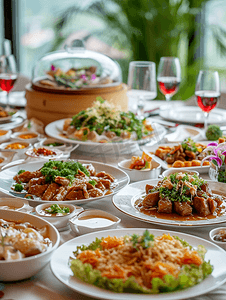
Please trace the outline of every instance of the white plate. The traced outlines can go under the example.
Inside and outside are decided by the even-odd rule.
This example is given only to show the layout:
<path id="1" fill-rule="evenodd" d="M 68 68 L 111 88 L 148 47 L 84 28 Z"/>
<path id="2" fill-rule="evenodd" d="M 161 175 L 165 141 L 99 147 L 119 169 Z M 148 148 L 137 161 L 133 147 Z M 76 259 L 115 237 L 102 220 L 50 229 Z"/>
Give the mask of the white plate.
<path id="1" fill-rule="evenodd" d="M 105 143 L 100 143 L 89 141 L 84 141 L 86 142 L 81 141 L 73 140 L 60 136 L 62 130 L 65 119 L 60 119 L 62 120 L 55 121 L 49 124 L 45 127 L 45 131 L 48 136 L 52 137 L 67 143 L 80 144 L 79 150 L 86 152 L 89 152 L 101 154 L 101 153 L 110 154 L 120 152 L 120 154 L 132 153 L 139 149 L 138 145 L 139 141 L 127 141 L 123 142 Z M 147 140 L 149 145 L 153 145 L 162 140 L 166 133 L 166 129 L 160 124 L 155 123 L 151 125 L 153 125 L 154 131 L 154 136 Z M 144 141 L 146 140 L 141 140 Z"/>
<path id="2" fill-rule="evenodd" d="M 22 126 L 25 121 L 25 119 L 21 116 L 14 116 L 16 117 L 12 118 L 8 121 L 4 123 L 1 123 L 0 121 L 0 129 L 6 130 L 13 129 L 17 127 Z"/>
<path id="3" fill-rule="evenodd" d="M 111 199 L 112 195 L 116 193 L 124 187 L 129 184 L 129 176 L 123 171 L 115 167 L 103 163 L 88 161 L 80 160 L 78 161 L 85 164 L 92 163 L 95 168 L 97 172 L 104 171 L 112 175 L 116 180 L 117 186 L 113 189 L 113 193 L 108 195 L 99 197 L 86 199 L 78 200 L 58 201 L 58 204 L 81 204 L 102 199 Z M 4 170 L 0 172 L 0 191 L 8 195 L 15 197 L 23 198 L 24 194 L 17 193 L 12 191 L 11 187 L 14 182 L 13 177 L 17 174 L 19 170 L 34 171 L 38 170 L 44 165 L 45 161 L 37 161 L 39 162 L 34 162 L 22 164 L 17 165 Z M 47 201 L 43 200 L 36 198 L 38 199 L 27 199 L 32 206 L 44 203 L 50 203 L 53 201 Z"/>
<path id="4" fill-rule="evenodd" d="M 16 112 L 12 115 L 10 115 L 6 117 L 0 117 L 0 122 L 1 124 L 9 121 L 17 117 L 18 117 L 19 113 L 18 111 L 13 110 L 11 110 Z"/>
<path id="5" fill-rule="evenodd" d="M 85 295 L 96 298 L 112 300 L 138 300 L 177 300 L 185 299 L 207 293 L 215 289 L 221 285 L 226 281 L 226 252 L 221 248 L 206 240 L 190 235 L 172 231 L 165 230 L 147 229 L 156 236 L 161 235 L 165 233 L 169 233 L 187 241 L 190 244 L 195 247 L 202 244 L 207 250 L 205 258 L 206 261 L 210 260 L 211 263 L 214 267 L 213 273 L 200 283 L 190 288 L 184 290 L 171 293 L 162 293 L 157 295 L 147 294 L 149 295 L 141 294 L 117 293 L 102 289 L 86 283 L 74 277 L 72 272 L 68 265 L 69 256 L 73 256 L 73 251 L 75 251 L 77 246 L 81 246 L 83 244 L 88 245 L 97 238 L 106 237 L 109 235 L 118 237 L 135 234 L 143 234 L 145 228 L 131 228 L 129 229 L 117 229 L 102 231 L 84 235 L 73 239 L 64 244 L 57 249 L 52 256 L 50 264 L 53 274 L 64 284 L 71 289 Z"/>
<path id="6" fill-rule="evenodd" d="M 155 153 L 155 152 L 159 147 L 164 146 L 168 146 L 172 147 L 178 145 L 178 143 L 168 143 L 166 144 L 161 144 L 150 146 L 145 146 L 144 145 L 143 150 L 147 152 Z M 208 173 L 210 167 L 209 168 L 209 165 L 205 166 L 187 167 L 182 167 L 182 169 L 186 169 L 190 171 L 196 171 L 200 173 L 200 174 L 204 173 Z M 166 170 L 172 169 L 170 168 L 166 162 L 153 154 L 153 158 L 156 162 L 160 163 L 161 167 Z M 200 141 L 200 143 L 204 144 L 208 144 L 212 141 Z M 179 172 L 180 169 L 181 168 L 177 168 Z M 198 142 L 197 140 L 196 142 Z"/>
<path id="7" fill-rule="evenodd" d="M 200 123 L 204 123 L 204 114 L 201 109 L 197 106 L 180 106 L 182 107 L 177 107 L 170 110 L 160 110 L 160 116 L 165 119 L 168 120 L 176 122 L 188 123 L 195 124 Z M 226 115 L 226 110 L 222 109 L 215 108 L 214 110 L 209 113 L 208 123 L 211 124 L 218 124 L 225 123 Z"/>
<path id="8" fill-rule="evenodd" d="M 193 139 L 195 141 L 202 138 L 203 132 L 204 131 L 196 127 L 187 125 L 179 125 L 174 132 L 169 134 L 165 135 L 165 141 L 168 142 L 181 142 L 185 139 L 189 137 Z"/>
<path id="9" fill-rule="evenodd" d="M 191 221 L 183 221 L 163 219 L 152 216 L 147 215 L 138 211 L 134 206 L 135 202 L 143 195 L 145 194 L 145 188 L 147 184 L 155 185 L 160 181 L 156 179 L 151 180 L 147 180 L 134 183 L 130 184 L 115 195 L 113 197 L 112 201 L 116 208 L 122 212 L 136 219 L 146 222 L 151 223 L 168 226 L 177 226 L 184 227 L 191 226 L 195 227 L 200 226 L 205 226 L 218 224 L 226 221 L 226 215 L 211 219 Z M 220 183 L 206 180 L 213 192 L 217 194 L 221 191 L 226 197 L 225 189 L 226 191 L 226 183 Z"/>

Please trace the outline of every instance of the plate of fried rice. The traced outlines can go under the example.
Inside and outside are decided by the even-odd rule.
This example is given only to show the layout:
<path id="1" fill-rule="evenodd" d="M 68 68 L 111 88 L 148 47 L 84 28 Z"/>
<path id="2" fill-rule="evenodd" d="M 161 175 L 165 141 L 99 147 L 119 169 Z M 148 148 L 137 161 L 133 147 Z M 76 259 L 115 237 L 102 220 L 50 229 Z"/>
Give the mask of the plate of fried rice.
<path id="1" fill-rule="evenodd" d="M 223 249 L 208 241 L 194 236 L 173 231 L 152 229 L 136 228 L 125 229 L 115 229 L 91 233 L 73 239 L 64 244 L 56 250 L 51 259 L 51 268 L 54 275 L 64 284 L 73 290 L 91 297 L 103 299 L 114 300 L 119 299 L 124 300 L 129 299 L 134 300 L 139 296 L 139 300 L 152 299 L 170 300 L 185 299 L 203 294 L 211 291 L 221 285 L 226 281 L 226 253 Z"/>

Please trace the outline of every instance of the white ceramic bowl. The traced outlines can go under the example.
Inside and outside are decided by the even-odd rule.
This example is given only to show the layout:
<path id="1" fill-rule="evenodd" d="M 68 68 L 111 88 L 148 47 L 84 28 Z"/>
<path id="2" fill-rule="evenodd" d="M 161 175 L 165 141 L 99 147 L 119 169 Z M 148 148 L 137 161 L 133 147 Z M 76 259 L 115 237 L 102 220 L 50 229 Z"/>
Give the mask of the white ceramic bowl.
<path id="1" fill-rule="evenodd" d="M 11 140 L 11 141 L 6 143 L 2 143 L 0 146 L 0 149 L 5 150 L 12 152 L 16 152 L 18 157 L 19 157 L 23 156 L 28 149 L 31 148 L 31 144 L 30 144 L 27 142 L 22 142 L 18 140 Z M 6 147 L 11 144 L 15 144 L 13 143 L 18 143 L 26 146 L 24 147 L 26 148 L 20 149 L 7 149 Z"/>
<path id="2" fill-rule="evenodd" d="M 210 240 L 217 245 L 221 247 L 225 250 L 226 250 L 226 242 L 224 242 L 216 241 L 214 238 L 214 236 L 218 234 L 220 230 L 225 230 L 226 232 L 226 227 L 217 227 L 219 228 L 212 229 L 209 233 Z"/>
<path id="3" fill-rule="evenodd" d="M 97 231 L 111 229 L 118 227 L 116 226 L 122 221 L 119 218 L 107 212 L 101 210 L 91 209 L 90 210 L 86 210 L 80 213 L 80 214 L 69 220 L 69 225 L 70 223 L 71 230 L 77 234 L 84 234 Z"/>
<path id="4" fill-rule="evenodd" d="M 153 159 L 152 160 L 152 169 L 140 170 L 130 169 L 129 167 L 131 163 L 131 160 L 129 159 L 125 160 L 124 160 L 118 163 L 118 166 L 129 175 L 131 181 L 139 181 L 151 179 L 156 179 L 160 175 L 161 169 L 161 165 L 158 163 Z"/>
<path id="5" fill-rule="evenodd" d="M 40 142 L 40 146 L 41 145 L 45 147 L 47 146 L 49 147 L 54 147 L 52 148 L 57 149 L 64 150 L 66 148 L 66 144 L 63 142 L 59 140 L 52 138 L 46 138 L 46 139 Z M 51 146 L 53 145 L 48 146 L 51 143 L 59 143 L 63 145 L 57 146 Z"/>
<path id="6" fill-rule="evenodd" d="M 55 154 L 51 155 L 47 155 L 37 154 L 35 153 L 33 148 L 27 149 L 28 150 L 24 153 L 28 156 L 33 158 L 44 159 L 48 159 L 46 160 L 53 159 L 58 159 L 62 157 L 63 156 L 63 152 L 62 151 L 58 149 L 54 149 L 53 147 L 46 147 L 42 146 L 35 149 L 44 148 L 51 151 L 55 152 Z"/>
<path id="7" fill-rule="evenodd" d="M 0 209 L 9 210 L 20 211 L 24 209 L 29 205 L 28 201 L 22 199 L 8 198 L 1 198 L 0 201 Z M 2 208 L 4 207 L 10 207 L 13 209 Z"/>
<path id="8" fill-rule="evenodd" d="M 2 130 L 1 128 L 0 133 L 1 133 L 0 137 L 0 141 L 1 143 L 6 141 L 9 140 L 12 133 L 12 131 L 10 130 Z M 1 134 L 4 133 L 3 135 Z"/>
<path id="9" fill-rule="evenodd" d="M 170 175 L 171 174 L 182 172 L 183 173 L 187 173 L 191 175 L 197 174 L 195 175 L 199 176 L 199 172 L 195 171 L 191 171 L 185 168 L 171 168 L 167 170 L 166 170 L 162 173 L 162 177 L 166 177 Z"/>
<path id="10" fill-rule="evenodd" d="M 39 217 L 25 213 L 21 212 L 15 211 L 0 210 L 0 218 L 8 221 L 25 222 L 29 222 L 37 228 L 42 228 L 47 225 L 49 237 L 52 242 L 52 247 L 47 250 L 47 251 L 40 254 L 25 258 L 12 261 L 6 261 L 0 260 L 0 281 L 16 281 L 25 279 L 35 275 L 37 273 L 44 267 L 48 264 L 54 251 L 58 247 L 60 240 L 60 236 L 58 231 L 53 225 Z"/>
<path id="11" fill-rule="evenodd" d="M 16 132 L 11 135 L 12 140 L 13 139 L 16 139 L 22 142 L 27 142 L 31 144 L 32 144 L 38 141 L 38 140 L 40 136 L 40 134 L 36 132 L 32 131 L 27 131 L 23 132 Z M 27 139 L 20 137 L 22 135 L 29 135 L 27 134 L 31 134 L 35 135 L 35 137 Z"/>
<path id="12" fill-rule="evenodd" d="M 56 202 L 52 202 L 54 203 L 46 204 L 41 204 L 36 207 L 35 206 L 35 211 L 38 216 L 49 222 L 53 225 L 59 230 L 64 229 L 68 226 L 69 220 L 70 219 L 74 217 L 76 215 L 82 212 L 84 209 L 81 207 L 70 204 L 66 204 L 64 205 L 60 204 L 61 207 L 69 207 L 70 211 L 70 213 L 66 215 L 62 216 L 46 216 L 41 213 L 41 211 L 49 207 L 54 204 L 59 204 Z"/>

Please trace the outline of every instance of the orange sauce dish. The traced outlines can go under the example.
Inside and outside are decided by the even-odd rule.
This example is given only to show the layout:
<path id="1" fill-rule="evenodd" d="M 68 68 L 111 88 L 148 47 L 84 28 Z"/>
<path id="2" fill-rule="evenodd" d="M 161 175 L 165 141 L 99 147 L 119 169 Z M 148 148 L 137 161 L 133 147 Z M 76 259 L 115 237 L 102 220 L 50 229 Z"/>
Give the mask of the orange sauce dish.
<path id="1" fill-rule="evenodd" d="M 27 147 L 25 144 L 17 143 L 13 143 L 8 145 L 4 148 L 7 149 L 15 149 L 13 150 L 23 149 Z"/>
<path id="2" fill-rule="evenodd" d="M 19 138 L 24 139 L 30 139 L 38 137 L 37 136 L 37 134 L 33 133 L 24 133 L 26 134 L 22 134 L 18 136 Z"/>
<path id="3" fill-rule="evenodd" d="M 6 134 L 7 134 L 8 131 L 4 130 L 0 130 L 0 136 L 2 136 Z"/>

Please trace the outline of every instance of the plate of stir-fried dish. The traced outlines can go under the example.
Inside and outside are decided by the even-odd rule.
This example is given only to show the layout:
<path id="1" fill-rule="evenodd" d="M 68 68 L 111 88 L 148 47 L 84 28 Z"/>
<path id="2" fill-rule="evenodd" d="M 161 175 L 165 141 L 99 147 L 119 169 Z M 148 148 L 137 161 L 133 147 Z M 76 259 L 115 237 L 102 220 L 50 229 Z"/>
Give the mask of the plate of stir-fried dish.
<path id="1" fill-rule="evenodd" d="M 80 204 L 96 200 L 110 198 L 111 196 L 129 183 L 129 178 L 127 174 L 115 167 L 106 164 L 88 161 L 60 160 L 50 160 L 46 162 L 43 161 L 21 164 L 7 169 L 0 172 L 0 190 L 4 193 L 15 197 L 26 198 L 29 202 L 33 202 L 35 204 L 56 201 L 60 204 Z"/>
<path id="2" fill-rule="evenodd" d="M 58 248 L 52 257 L 51 266 L 53 273 L 60 281 L 73 290 L 91 297 L 112 300 L 120 299 L 125 300 L 129 299 L 134 300 L 138 298 L 142 300 L 149 299 L 173 300 L 185 299 L 209 292 L 225 282 L 226 264 L 226 252 L 222 249 L 210 242 L 200 238 L 186 234 L 166 230 L 162 230 L 138 228 L 125 229 L 113 229 L 84 235 L 71 240 Z"/>
<path id="3" fill-rule="evenodd" d="M 122 112 L 119 107 L 117 107 L 110 102 L 104 100 L 99 96 L 92 106 L 86 109 L 73 116 L 72 118 L 55 121 L 47 125 L 45 129 L 46 133 L 50 136 L 66 142 L 75 143 L 86 146 L 95 146 L 107 148 L 111 148 L 115 146 L 126 145 L 127 149 L 129 145 L 140 144 L 144 144 L 148 142 L 152 142 L 155 143 L 164 137 L 166 130 L 162 125 L 153 123 L 148 119 L 140 120 L 133 112 Z"/>
<path id="4" fill-rule="evenodd" d="M 226 202 L 225 183 L 206 181 L 197 175 L 185 171 L 181 172 L 179 171 L 169 175 L 160 180 L 146 180 L 130 184 L 116 195 L 113 196 L 113 204 L 122 212 L 134 218 L 150 223 L 165 225 L 185 227 L 190 226 L 206 226 L 221 223 L 226 221 Z"/>

